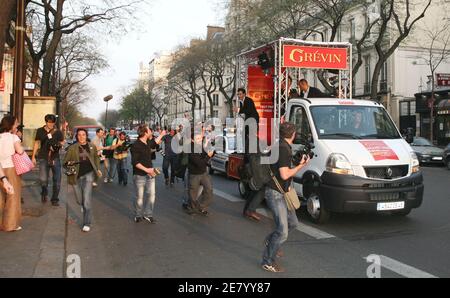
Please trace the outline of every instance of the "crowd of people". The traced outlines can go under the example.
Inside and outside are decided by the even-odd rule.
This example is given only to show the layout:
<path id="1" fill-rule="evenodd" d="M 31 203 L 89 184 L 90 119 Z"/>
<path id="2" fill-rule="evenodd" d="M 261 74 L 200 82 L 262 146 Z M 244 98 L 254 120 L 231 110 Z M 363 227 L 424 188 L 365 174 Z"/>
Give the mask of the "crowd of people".
<path id="1" fill-rule="evenodd" d="M 61 162 L 61 151 L 65 144 L 64 136 L 56 126 L 56 115 L 46 115 L 45 125 L 37 130 L 31 161 L 35 166 L 39 166 L 39 177 L 41 189 L 41 200 L 44 204 L 50 199 L 52 206 L 58 207 L 62 173 L 66 174 L 68 183 L 72 186 L 77 201 L 82 207 L 82 232 L 90 232 L 92 227 L 92 198 L 93 188 L 97 187 L 102 178 L 105 184 L 112 183 L 117 175 L 118 183 L 126 187 L 128 183 L 127 161 L 130 154 L 135 193 L 134 206 L 134 222 L 139 223 L 145 221 L 153 224 L 157 222 L 154 216 L 156 197 L 156 178 L 161 172 L 154 164 L 157 152 L 161 152 L 163 159 L 163 171 L 165 184 L 169 188 L 173 187 L 177 177 L 184 181 L 183 210 L 188 214 L 209 215 L 209 207 L 213 200 L 213 189 L 212 180 L 208 172 L 208 166 L 215 153 L 214 147 L 205 140 L 207 130 L 203 127 L 199 130 L 191 129 L 189 147 L 183 145 L 182 126 L 162 130 L 158 127 L 155 131 L 145 123 L 137 128 L 138 138 L 132 145 L 127 139 L 127 135 L 111 127 L 107 135 L 103 129 L 98 129 L 94 138 L 89 141 L 87 130 L 80 128 L 76 133 L 76 142 L 67 148 L 64 160 Z M 262 263 L 262 268 L 271 272 L 283 272 L 282 268 L 276 262 L 278 256 L 282 255 L 281 246 L 287 239 L 289 230 L 296 228 L 298 221 L 294 211 L 289 210 L 284 199 L 284 194 L 292 188 L 292 178 L 309 162 L 307 157 L 295 168 L 292 164 L 292 143 L 296 135 L 295 125 L 283 121 L 280 127 L 281 140 L 272 146 L 280 150 L 280 160 L 270 168 L 273 172 L 274 180 L 258 191 L 251 192 L 243 211 L 245 217 L 258 221 L 262 219 L 255 211 L 261 203 L 265 199 L 275 218 L 276 229 L 266 238 Z M 21 132 L 16 118 L 7 115 L 0 123 L 0 230 L 9 232 L 22 230 L 20 224 L 21 210 L 21 180 L 14 169 L 13 154 L 23 155 L 24 151 L 19 136 Z M 246 90 L 241 88 L 238 92 L 239 105 L 233 110 L 245 120 L 253 118 L 259 123 L 259 117 L 254 101 L 246 95 Z M 303 80 L 297 83 L 303 97 L 310 98 L 320 94 Z M 245 130 L 245 163 L 249 161 L 249 131 Z M 179 144 L 183 149 L 181 153 L 175 152 L 173 144 Z M 53 179 L 51 197 L 48 188 L 51 173 Z"/>

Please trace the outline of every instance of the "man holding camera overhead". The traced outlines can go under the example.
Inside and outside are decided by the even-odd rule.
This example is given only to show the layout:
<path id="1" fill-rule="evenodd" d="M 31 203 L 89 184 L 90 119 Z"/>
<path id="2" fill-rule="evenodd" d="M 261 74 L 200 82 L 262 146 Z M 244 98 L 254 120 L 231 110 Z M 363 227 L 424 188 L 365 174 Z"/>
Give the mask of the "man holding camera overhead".
<path id="1" fill-rule="evenodd" d="M 42 203 L 46 203 L 48 200 L 48 183 L 50 170 L 52 171 L 53 179 L 53 190 L 51 202 L 53 206 L 59 206 L 59 196 L 61 181 L 61 172 L 62 172 L 60 156 L 60 150 L 64 144 L 64 138 L 62 133 L 56 126 L 57 117 L 54 115 L 46 115 L 45 118 L 46 125 L 38 129 L 36 134 L 32 157 L 33 164 L 36 165 L 39 159 L 40 181 L 42 190 L 41 193 L 41 199 Z"/>
<path id="2" fill-rule="evenodd" d="M 118 139 L 113 140 L 112 148 L 114 149 L 114 154 L 113 156 L 116 162 L 119 184 L 124 184 L 122 185 L 127 186 L 128 182 L 128 175 L 126 165 L 128 155 L 128 151 L 131 144 L 128 143 L 126 139 L 127 136 L 125 132 L 121 132 Z"/>

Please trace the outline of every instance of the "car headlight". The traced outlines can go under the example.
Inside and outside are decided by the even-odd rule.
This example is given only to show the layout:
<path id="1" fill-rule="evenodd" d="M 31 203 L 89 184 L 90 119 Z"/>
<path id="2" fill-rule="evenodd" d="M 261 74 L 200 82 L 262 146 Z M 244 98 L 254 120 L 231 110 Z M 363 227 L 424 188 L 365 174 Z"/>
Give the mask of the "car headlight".
<path id="1" fill-rule="evenodd" d="M 411 159 L 412 173 L 418 173 L 420 170 L 420 163 L 417 154 L 413 152 L 411 152 Z"/>
<path id="2" fill-rule="evenodd" d="M 328 172 L 345 175 L 354 175 L 354 173 L 351 164 L 347 158 L 342 154 L 338 154 L 334 153 L 336 154 L 331 154 L 327 162 L 327 164 L 326 168 Z"/>

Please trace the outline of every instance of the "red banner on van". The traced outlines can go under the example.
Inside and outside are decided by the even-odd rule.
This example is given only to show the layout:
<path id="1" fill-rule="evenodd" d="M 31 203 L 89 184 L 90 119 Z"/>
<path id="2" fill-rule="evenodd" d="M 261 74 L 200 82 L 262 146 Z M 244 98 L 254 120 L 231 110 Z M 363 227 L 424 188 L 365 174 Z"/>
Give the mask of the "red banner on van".
<path id="1" fill-rule="evenodd" d="M 284 45 L 283 67 L 305 68 L 310 69 L 325 69 L 348 70 L 348 48 L 310 47 L 291 45 Z"/>

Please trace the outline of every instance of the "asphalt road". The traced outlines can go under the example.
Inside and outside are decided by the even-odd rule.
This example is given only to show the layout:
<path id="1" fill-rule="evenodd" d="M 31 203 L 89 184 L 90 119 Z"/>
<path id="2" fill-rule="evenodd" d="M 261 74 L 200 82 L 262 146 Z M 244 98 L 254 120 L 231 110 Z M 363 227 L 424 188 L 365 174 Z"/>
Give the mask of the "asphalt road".
<path id="1" fill-rule="evenodd" d="M 162 177 L 158 177 L 156 214 L 157 224 L 153 225 L 145 223 L 135 224 L 133 220 L 133 208 L 134 189 L 132 185 L 125 187 L 115 184 L 101 185 L 95 190 L 94 203 L 94 223 L 92 232 L 86 235 L 80 231 L 80 209 L 73 198 L 69 200 L 69 223 L 66 243 L 67 255 L 75 254 L 81 256 L 81 277 L 147 277 L 208 278 L 213 277 L 236 278 L 293 277 L 366 277 L 369 264 L 365 258 L 375 254 L 381 262 L 381 277 L 450 277 L 450 172 L 443 168 L 423 168 L 426 182 L 424 206 L 405 218 L 387 216 L 343 215 L 334 216 L 326 226 L 314 226 L 303 211 L 298 213 L 302 226 L 290 234 L 288 242 L 284 246 L 285 256 L 280 262 L 288 272 L 281 274 L 273 274 L 263 271 L 260 266 L 264 238 L 272 231 L 273 225 L 270 214 L 258 223 L 242 218 L 243 201 L 239 200 L 236 181 L 228 180 L 223 175 L 214 175 L 213 181 L 216 194 L 209 217 L 189 216 L 181 210 L 181 201 L 183 186 L 181 182 L 171 189 L 165 188 Z"/>

